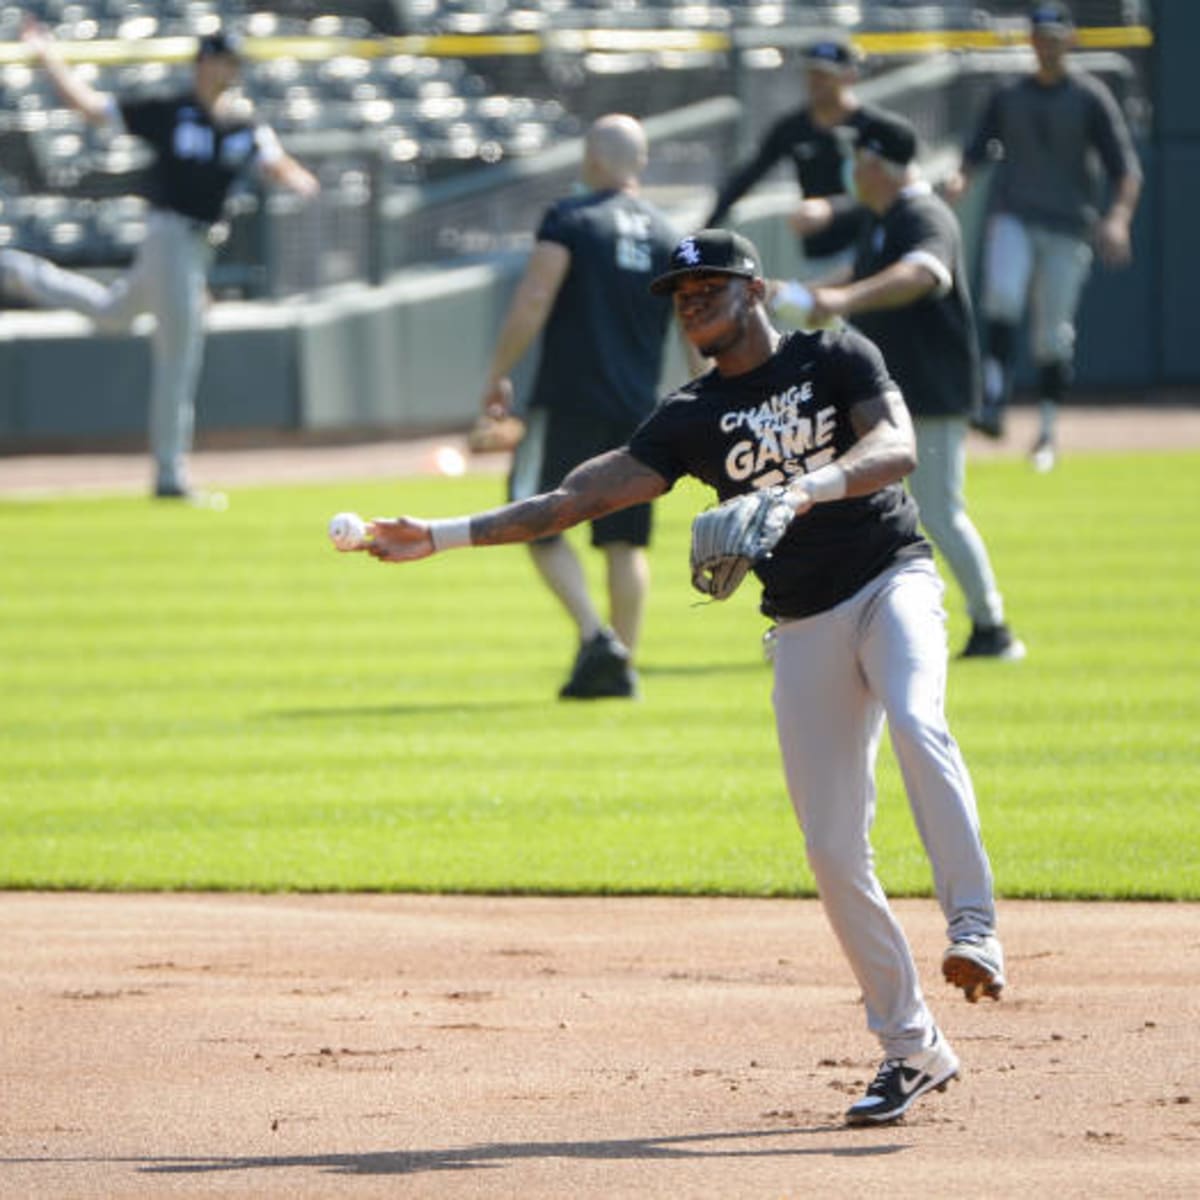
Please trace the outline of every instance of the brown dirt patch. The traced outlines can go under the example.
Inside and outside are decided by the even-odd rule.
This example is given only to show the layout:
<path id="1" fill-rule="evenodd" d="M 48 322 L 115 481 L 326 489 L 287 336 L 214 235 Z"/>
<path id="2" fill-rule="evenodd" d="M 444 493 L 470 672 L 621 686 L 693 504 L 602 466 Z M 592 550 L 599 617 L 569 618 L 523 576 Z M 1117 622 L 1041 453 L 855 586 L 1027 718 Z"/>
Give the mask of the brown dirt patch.
<path id="1" fill-rule="evenodd" d="M 392 477 L 437 473 L 436 451 L 448 445 L 462 454 L 468 470 L 499 472 L 507 469 L 510 457 L 505 453 L 469 454 L 465 434 L 449 433 L 437 436 L 400 439 L 384 436 L 338 445 L 313 445 L 280 437 L 272 445 L 225 445 L 210 436 L 192 457 L 192 474 L 197 485 L 210 489 L 241 487 L 268 483 Z M 1200 448 L 1200 405 L 1193 396 L 1188 402 L 1126 406 L 1076 404 L 1061 410 L 1060 441 L 1064 456 L 1082 452 L 1183 450 Z M 31 496 L 145 491 L 151 470 L 144 452 L 115 453 L 43 453 L 0 456 L 0 494 Z M 1005 437 L 998 442 L 972 433 L 968 450 L 973 458 L 1023 455 L 1033 446 L 1038 414 L 1030 405 L 1012 409 Z"/>
<path id="2" fill-rule="evenodd" d="M 13 1197 L 272 1196 L 569 1197 L 1032 1196 L 1189 1197 L 1200 1189 L 1200 905 L 1002 903 L 1002 931 L 1011 957 L 1011 989 L 1002 1002 L 968 1006 L 937 977 L 942 918 L 929 900 L 898 903 L 942 1026 L 964 1060 L 964 1079 L 919 1103 L 902 1126 L 847 1131 L 840 1114 L 873 1074 L 877 1054 L 842 957 L 815 902 L 741 900 L 11 894 L 1 895 L 4 1086 L 0 1098 L 0 1191 Z"/>

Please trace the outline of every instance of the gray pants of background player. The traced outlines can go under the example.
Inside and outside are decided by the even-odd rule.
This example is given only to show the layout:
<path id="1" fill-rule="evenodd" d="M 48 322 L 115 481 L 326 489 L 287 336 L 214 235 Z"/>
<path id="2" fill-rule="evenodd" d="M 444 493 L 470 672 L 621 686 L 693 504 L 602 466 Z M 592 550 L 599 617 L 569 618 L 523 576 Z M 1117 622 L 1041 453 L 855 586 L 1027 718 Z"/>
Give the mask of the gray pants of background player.
<path id="1" fill-rule="evenodd" d="M 992 874 L 980 836 L 976 803 L 969 774 L 947 726 L 944 710 L 947 658 L 942 583 L 932 563 L 926 560 L 896 566 L 826 613 L 778 624 L 774 660 L 774 708 L 789 792 L 805 838 L 807 855 L 826 913 L 863 993 L 869 1029 L 879 1038 L 887 1057 L 906 1057 L 929 1045 L 935 1023 L 923 996 L 911 950 L 875 874 L 870 837 L 875 811 L 874 765 L 885 716 L 915 822 L 933 869 L 934 883 L 951 939 L 996 931 Z"/>
<path id="2" fill-rule="evenodd" d="M 970 618 L 975 625 L 991 627 L 1004 623 L 1003 603 L 983 540 L 966 511 L 964 493 L 968 423 L 966 417 L 914 417 L 918 456 L 918 465 L 908 478 L 908 486 L 919 507 L 921 522 L 926 533 L 941 553 L 964 594 Z"/>
<path id="3" fill-rule="evenodd" d="M 152 313 L 156 319 L 152 339 L 152 384 L 149 411 L 149 439 L 154 460 L 157 490 L 187 490 L 186 457 L 191 447 L 194 423 L 194 400 L 203 351 L 205 282 L 211 253 L 206 227 L 174 213 L 156 210 L 149 215 L 146 234 L 131 269 L 107 287 L 86 276 L 61 269 L 42 259 L 11 250 L 5 254 L 6 274 L 28 301 L 42 307 L 71 309 L 90 318 L 104 332 L 125 332 L 142 313 Z"/>
<path id="4" fill-rule="evenodd" d="M 1019 325 L 1029 304 L 1032 352 L 1035 364 L 1072 363 L 1076 338 L 1075 317 L 1093 259 L 1093 250 L 1086 240 L 1031 225 L 1010 214 L 998 214 L 990 219 L 987 230 L 981 310 L 986 318 Z"/>

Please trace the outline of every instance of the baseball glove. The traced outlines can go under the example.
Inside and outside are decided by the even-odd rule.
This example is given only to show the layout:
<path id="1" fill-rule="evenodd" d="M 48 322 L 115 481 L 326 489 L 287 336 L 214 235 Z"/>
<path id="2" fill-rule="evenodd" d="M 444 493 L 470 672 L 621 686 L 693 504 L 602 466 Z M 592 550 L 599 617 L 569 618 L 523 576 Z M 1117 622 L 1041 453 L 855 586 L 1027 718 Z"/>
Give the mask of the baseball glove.
<path id="1" fill-rule="evenodd" d="M 692 524 L 691 560 L 692 583 L 697 590 L 718 600 L 724 600 L 734 593 L 751 567 L 769 556 L 783 535 L 794 515 L 794 507 L 786 497 L 785 488 L 773 487 L 740 495 L 697 515 Z"/>

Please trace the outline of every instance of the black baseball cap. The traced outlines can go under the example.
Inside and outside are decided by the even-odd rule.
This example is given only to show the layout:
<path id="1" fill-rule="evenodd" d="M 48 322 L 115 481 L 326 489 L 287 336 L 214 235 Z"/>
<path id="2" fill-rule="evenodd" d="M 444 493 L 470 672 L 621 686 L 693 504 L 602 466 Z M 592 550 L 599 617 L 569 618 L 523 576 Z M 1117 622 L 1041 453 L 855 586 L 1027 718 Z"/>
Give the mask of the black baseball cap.
<path id="1" fill-rule="evenodd" d="M 1030 10 L 1029 17 L 1032 28 L 1036 32 L 1064 35 L 1069 34 L 1074 28 L 1074 22 L 1070 11 L 1066 5 L 1055 0 L 1045 0 L 1045 2 L 1034 4 Z"/>
<path id="2" fill-rule="evenodd" d="M 704 229 L 682 239 L 673 250 L 670 259 L 670 269 L 650 282 L 650 291 L 656 295 L 671 294 L 681 279 L 698 274 L 712 273 L 751 278 L 762 277 L 762 269 L 759 254 L 753 243 L 740 234 L 722 229 Z"/>
<path id="3" fill-rule="evenodd" d="M 806 64 L 811 67 L 841 71 L 856 66 L 860 57 L 856 49 L 849 41 L 833 38 L 826 38 L 809 44 L 802 50 L 802 56 Z"/>
<path id="4" fill-rule="evenodd" d="M 917 155 L 918 139 L 915 128 L 904 118 L 897 114 L 876 110 L 867 115 L 861 124 L 856 127 L 856 147 L 872 151 L 888 162 L 902 166 L 909 165 Z"/>
<path id="5" fill-rule="evenodd" d="M 240 56 L 241 50 L 241 39 L 235 34 L 222 30 L 217 31 L 203 36 L 199 39 L 195 56 L 196 60 L 224 55 L 236 57 Z"/>

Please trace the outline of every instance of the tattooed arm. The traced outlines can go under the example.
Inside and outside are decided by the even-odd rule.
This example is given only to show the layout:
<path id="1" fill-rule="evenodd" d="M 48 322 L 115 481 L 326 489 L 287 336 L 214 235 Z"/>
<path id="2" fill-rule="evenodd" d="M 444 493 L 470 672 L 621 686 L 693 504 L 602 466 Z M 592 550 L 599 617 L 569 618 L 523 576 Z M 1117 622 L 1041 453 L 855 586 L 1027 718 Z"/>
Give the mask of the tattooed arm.
<path id="1" fill-rule="evenodd" d="M 570 472 L 557 489 L 468 517 L 430 521 L 409 517 L 373 521 L 369 527 L 370 539 L 362 548 L 381 561 L 412 561 L 442 550 L 469 545 L 493 545 L 531 541 L 552 536 L 578 524 L 618 510 L 653 500 L 667 491 L 667 481 L 622 448 L 593 457 Z"/>

